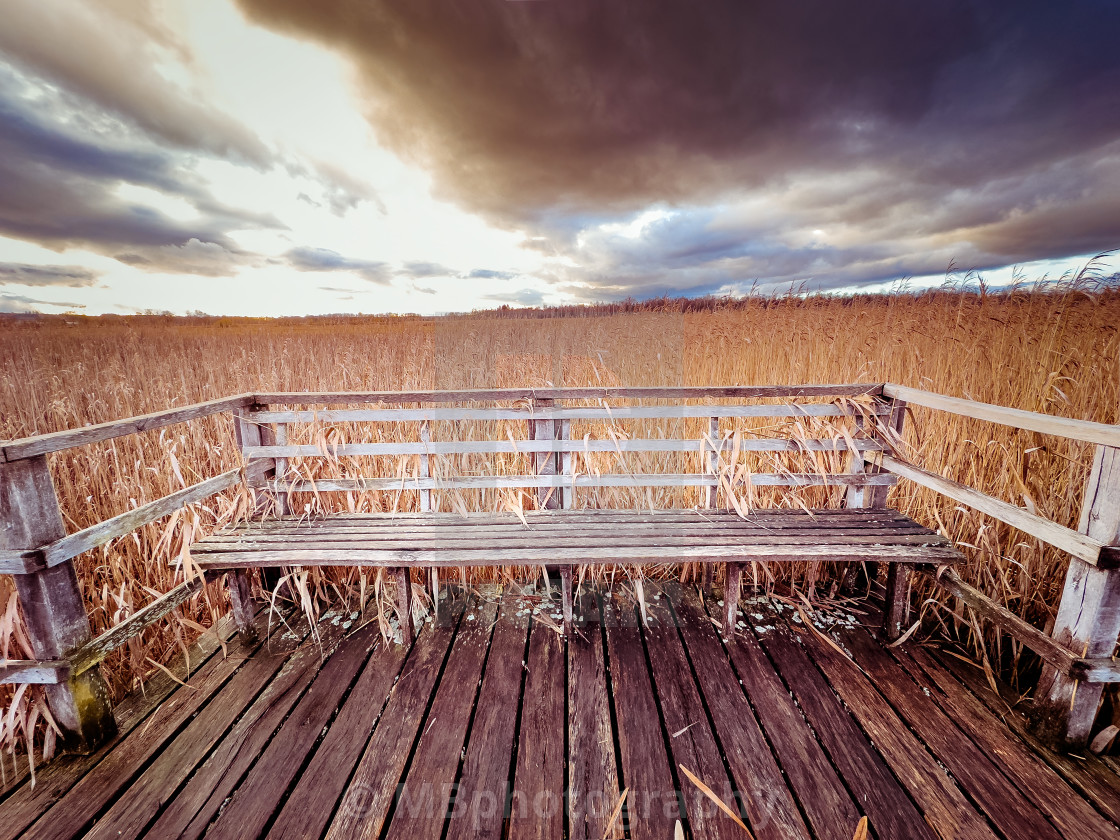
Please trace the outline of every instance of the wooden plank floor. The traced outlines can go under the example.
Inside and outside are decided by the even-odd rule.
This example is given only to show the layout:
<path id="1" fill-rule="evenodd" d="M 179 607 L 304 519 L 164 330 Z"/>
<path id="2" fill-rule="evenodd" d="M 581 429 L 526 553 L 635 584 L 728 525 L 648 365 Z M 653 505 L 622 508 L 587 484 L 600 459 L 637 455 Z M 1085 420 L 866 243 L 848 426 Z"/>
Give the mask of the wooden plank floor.
<path id="1" fill-rule="evenodd" d="M 672 838 L 677 820 L 690 838 L 746 838 L 744 830 L 689 779 L 697 776 L 761 840 L 849 840 L 864 815 L 879 838 L 1120 839 L 1120 779 L 1105 761 L 1052 755 L 1033 742 L 1016 713 L 962 661 L 910 643 L 889 650 L 875 637 L 875 607 L 856 604 L 853 612 L 811 616 L 761 600 L 746 600 L 734 634 L 719 627 L 720 605 L 679 586 L 646 585 L 645 626 L 629 589 L 579 594 L 575 635 L 561 639 L 559 605 L 538 596 L 456 597 L 442 601 L 438 619 L 425 623 L 411 649 L 382 643 L 376 624 L 355 615 L 328 615 L 316 630 L 296 618 L 253 646 L 230 640 L 225 655 L 213 640 L 198 653 L 184 687 L 167 680 L 153 685 L 150 698 L 121 704 L 122 736 L 92 756 L 60 758 L 38 771 L 38 785 L 11 784 L 0 796 L 0 837 L 554 838 Z M 257 617 L 262 639 L 270 627 L 264 614 Z"/>

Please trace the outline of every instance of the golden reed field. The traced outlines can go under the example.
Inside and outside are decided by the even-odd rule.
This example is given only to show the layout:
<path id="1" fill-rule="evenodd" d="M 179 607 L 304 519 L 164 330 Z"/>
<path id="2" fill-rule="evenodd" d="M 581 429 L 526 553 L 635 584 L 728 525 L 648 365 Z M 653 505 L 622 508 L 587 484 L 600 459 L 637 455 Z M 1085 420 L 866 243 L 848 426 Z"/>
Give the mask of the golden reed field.
<path id="1" fill-rule="evenodd" d="M 382 317 L 279 321 L 160 317 L 93 319 L 76 316 L 4 320 L 0 336 L 0 438 L 18 438 L 253 390 L 383 390 L 529 386 L 836 383 L 889 381 L 1013 407 L 1108 423 L 1120 423 L 1120 291 L 1075 282 L 1055 291 L 968 292 L 949 289 L 921 294 L 848 298 L 791 297 L 699 306 L 687 313 L 671 303 L 608 307 L 536 318 L 501 312 L 444 318 Z M 1075 528 L 1092 446 L 916 408 L 906 418 L 907 456 L 917 463 Z M 54 480 L 68 527 L 74 531 L 240 464 L 228 414 L 51 455 Z M 1036 540 L 905 482 L 891 492 L 890 504 L 954 538 L 970 558 L 961 575 L 1041 628 L 1053 615 L 1068 560 Z M 251 504 L 247 490 L 225 494 L 76 559 L 95 633 L 103 630 L 177 584 L 175 562 L 191 539 L 247 514 Z M 189 643 L 227 611 L 221 584 L 215 584 L 104 662 L 105 675 L 118 698 L 186 651 Z M 928 633 L 954 633 L 997 671 L 1029 684 L 1034 661 L 990 627 L 980 636 L 947 595 L 926 589 L 914 595 Z M 0 693 L 0 748 L 14 753 L 38 736 L 49 753 L 52 743 L 36 688 Z M 377 581 L 359 569 L 318 571 L 292 579 L 304 609 L 315 611 L 331 600 L 376 597 Z M 368 492 L 293 498 L 295 510 L 406 510 L 417 506 L 416 494 Z M 803 564 L 755 577 L 768 586 L 789 587 L 826 602 L 835 593 L 833 568 Z M 578 503 L 692 507 L 697 490 L 602 490 Z M 0 576 L 0 656 L 29 657 L 11 579 Z M 470 490 L 476 495 L 433 496 L 443 509 L 532 507 L 527 493 Z M 764 493 L 749 501 L 759 505 L 838 505 L 842 489 L 807 488 Z M 409 464 L 351 464 L 320 458 L 299 467 L 308 475 L 404 474 Z M 289 442 L 378 439 L 367 429 L 306 428 Z M 647 570 L 646 574 L 690 576 L 688 567 Z M 823 433 L 821 428 L 797 430 L 787 423 L 778 433 Z M 517 570 L 479 571 L 479 576 L 514 576 Z M 494 428 L 478 437 L 507 436 Z"/>

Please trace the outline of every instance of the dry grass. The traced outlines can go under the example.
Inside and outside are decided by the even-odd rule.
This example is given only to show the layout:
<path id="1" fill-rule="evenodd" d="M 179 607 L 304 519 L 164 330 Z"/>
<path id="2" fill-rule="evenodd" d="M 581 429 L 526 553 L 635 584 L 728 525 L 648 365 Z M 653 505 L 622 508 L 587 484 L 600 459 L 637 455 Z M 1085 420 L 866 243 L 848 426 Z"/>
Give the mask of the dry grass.
<path id="1" fill-rule="evenodd" d="M 76 318 L 6 322 L 0 345 L 0 437 L 11 438 L 89 424 L 250 390 L 353 390 L 564 385 L 764 384 L 891 381 L 1019 408 L 1111 423 L 1120 421 L 1120 293 L 1075 286 L 1059 292 L 993 295 L 944 291 L 924 295 L 851 299 L 783 298 L 708 313 L 641 312 L 600 317 L 520 319 L 486 317 L 340 319 L 336 322 L 177 321 L 157 318 L 105 321 Z M 1075 528 L 1092 447 L 919 409 L 907 423 L 911 457 L 933 469 Z M 76 530 L 239 464 L 231 423 L 222 416 L 56 454 L 51 467 L 68 528 Z M 971 562 L 961 575 L 1027 619 L 1043 627 L 1054 613 L 1068 558 L 1021 534 L 914 486 L 893 490 L 890 502 L 926 524 L 941 528 L 965 548 Z M 250 501 L 242 490 L 219 497 L 78 558 L 78 573 L 96 632 L 106 628 L 176 583 L 173 562 L 190 540 L 244 514 Z M 117 697 L 133 688 L 159 664 L 169 662 L 226 610 L 222 588 L 216 585 L 106 660 L 104 671 Z M 922 610 L 968 640 L 1006 673 L 1015 673 L 1020 651 L 1014 643 L 991 630 L 969 634 L 970 623 L 942 594 L 929 592 Z M 378 595 L 378 580 L 351 569 L 317 571 L 299 576 L 307 608 L 339 598 L 355 603 Z M 353 493 L 297 497 L 295 510 L 385 510 L 415 508 L 415 493 Z M 696 490 L 585 490 L 579 505 L 668 507 L 696 505 Z M 292 465 L 313 477 L 412 471 L 414 465 L 379 459 L 309 459 Z M 31 656 L 18 619 L 11 578 L 0 578 L 0 656 Z M 32 725 L 34 689 L 17 698 L 5 687 L 0 745 L 14 750 Z M 514 509 L 533 505 L 525 494 L 490 492 L 434 494 L 443 509 Z M 384 440 L 388 427 L 308 427 L 293 428 L 291 442 Z M 768 490 L 751 501 L 759 505 L 838 505 L 840 490 L 812 488 L 785 493 Z M 841 466 L 831 454 L 814 463 L 755 453 L 736 462 L 741 469 L 818 471 Z M 460 456 L 435 470 L 526 472 L 525 456 Z M 826 592 L 832 571 L 807 565 L 778 570 L 785 583 Z M 628 462 L 634 470 L 697 470 L 697 455 L 667 454 Z M 740 434 L 832 436 L 835 426 L 762 428 L 760 423 L 737 425 Z M 702 434 L 701 427 L 633 423 L 625 429 L 631 436 Z M 508 432 L 495 427 L 433 429 L 433 435 L 502 439 Z M 581 470 L 616 469 L 618 456 L 606 453 L 581 460 Z M 477 570 L 480 579 L 517 575 L 517 570 Z M 573 424 L 573 438 L 607 431 Z"/>

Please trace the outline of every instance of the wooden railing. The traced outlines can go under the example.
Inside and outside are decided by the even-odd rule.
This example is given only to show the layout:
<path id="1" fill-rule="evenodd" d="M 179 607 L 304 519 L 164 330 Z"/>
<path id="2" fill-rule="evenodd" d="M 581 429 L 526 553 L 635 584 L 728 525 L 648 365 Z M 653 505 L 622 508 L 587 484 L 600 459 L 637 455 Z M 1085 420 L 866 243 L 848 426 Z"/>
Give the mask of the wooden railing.
<path id="1" fill-rule="evenodd" d="M 383 490 L 418 492 L 420 509 L 431 510 L 433 491 L 479 488 L 532 488 L 541 507 L 573 507 L 579 487 L 696 487 L 700 506 L 715 507 L 719 489 L 733 493 L 719 460 L 728 450 L 774 452 L 848 452 L 847 471 L 832 474 L 779 472 L 749 475 L 751 485 L 845 485 L 847 506 L 882 506 L 888 487 L 900 478 L 915 482 L 1028 533 L 1073 555 L 1054 631 L 1049 637 L 963 582 L 950 568 L 926 572 L 973 610 L 1019 639 L 1051 666 L 1039 691 L 1040 727 L 1057 742 L 1075 746 L 1086 739 L 1103 683 L 1120 681 L 1120 670 L 1112 660 L 1120 623 L 1120 427 L 1010 409 L 892 384 L 736 387 L 520 389 L 395 392 L 263 393 L 242 395 L 88 427 L 0 443 L 0 573 L 13 574 L 36 660 L 0 662 L 0 682 L 45 683 L 55 716 L 72 742 L 89 747 L 113 732 L 107 694 L 96 665 L 117 646 L 160 619 L 199 590 L 201 580 L 188 580 L 94 639 L 73 569 L 73 557 L 241 483 L 259 489 L 283 510 L 289 493 L 306 491 Z M 1098 444 L 1079 530 L 1073 530 L 903 460 L 890 442 L 899 435 L 909 404 Z M 244 465 L 72 534 L 65 533 L 46 458 L 49 453 L 222 413 L 233 413 Z M 806 418 L 853 417 L 860 429 L 850 438 L 728 440 L 721 433 L 720 418 Z M 288 424 L 308 422 L 419 423 L 418 441 L 346 442 L 329 448 L 288 443 Z M 417 459 L 415 475 L 308 480 L 288 476 L 290 459 L 323 456 L 391 456 Z M 582 453 L 675 453 L 697 452 L 700 469 L 689 473 L 577 473 L 577 456 Z M 707 420 L 706 432 L 697 438 L 572 439 L 571 423 L 672 419 Z M 518 475 L 434 475 L 433 457 L 479 454 L 531 456 L 532 472 Z M 431 440 L 431 427 L 442 420 L 524 422 L 527 435 L 507 440 Z M 637 405 L 608 408 L 605 401 L 794 400 L 802 398 L 835 399 L 836 403 Z M 843 398 L 874 397 L 878 407 L 867 416 Z M 499 408 L 440 407 L 463 402 L 515 404 Z M 599 406 L 563 406 L 556 401 L 600 400 Z M 377 408 L 329 409 L 358 404 Z"/>

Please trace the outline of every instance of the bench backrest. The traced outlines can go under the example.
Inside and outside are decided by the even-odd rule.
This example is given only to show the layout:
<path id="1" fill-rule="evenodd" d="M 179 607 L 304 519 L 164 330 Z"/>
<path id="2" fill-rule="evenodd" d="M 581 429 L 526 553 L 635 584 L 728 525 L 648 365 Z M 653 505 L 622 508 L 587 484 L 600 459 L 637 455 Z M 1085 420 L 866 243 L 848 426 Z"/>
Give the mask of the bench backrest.
<path id="1" fill-rule="evenodd" d="M 509 400 L 505 391 L 457 392 L 445 401 L 379 398 L 377 408 L 307 408 L 326 395 L 262 395 L 294 407 L 278 410 L 261 403 L 239 414 L 239 443 L 253 475 L 270 475 L 257 483 L 282 501 L 290 494 L 349 491 L 418 492 L 420 510 L 432 510 L 432 491 L 533 489 L 540 507 L 575 507 L 578 488 L 695 488 L 698 492 L 683 506 L 715 507 L 721 493 L 730 507 L 745 488 L 766 487 L 842 486 L 856 490 L 886 488 L 898 479 L 864 466 L 865 452 L 891 450 L 891 406 L 866 386 L 803 386 L 786 388 L 552 389 Z"/>

